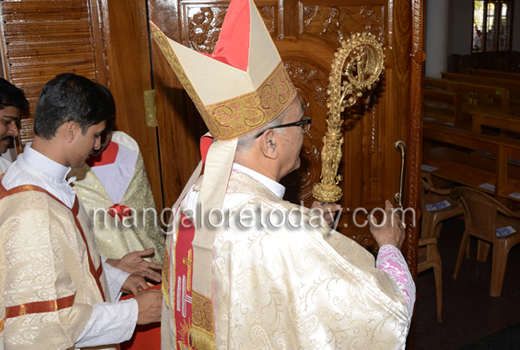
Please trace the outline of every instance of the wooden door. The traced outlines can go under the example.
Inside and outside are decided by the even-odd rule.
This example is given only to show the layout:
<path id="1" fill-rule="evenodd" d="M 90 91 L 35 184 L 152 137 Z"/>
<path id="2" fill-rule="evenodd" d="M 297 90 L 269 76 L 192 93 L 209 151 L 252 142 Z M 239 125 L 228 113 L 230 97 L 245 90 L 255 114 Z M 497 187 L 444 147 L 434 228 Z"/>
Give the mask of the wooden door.
<path id="1" fill-rule="evenodd" d="M 33 114 L 38 96 L 44 84 L 58 74 L 68 72 L 74 72 L 107 86 L 106 58 L 104 52 L 100 18 L 100 8 L 98 3 L 88 0 L 16 0 L 3 0 L 0 4 L 3 24 L 1 28 L 2 43 L 1 48 L 4 77 L 23 90 L 30 104 L 30 114 L 22 119 L 19 141 L 20 148 L 24 147 L 27 142 L 31 142 L 34 136 L 33 127 Z"/>
<path id="2" fill-rule="evenodd" d="M 375 253 L 378 247 L 367 228 L 357 228 L 352 222 L 352 213 L 355 208 L 384 208 L 384 200 L 393 198 L 399 187 L 401 154 L 394 149 L 395 142 L 401 140 L 407 144 L 406 186 L 404 206 L 416 209 L 418 205 L 421 137 L 421 115 L 423 44 L 423 0 L 333 0 L 325 2 L 317 0 L 257 0 L 256 4 L 304 103 L 312 120 L 311 130 L 306 134 L 300 169 L 285 179 L 290 199 L 296 202 L 302 200 L 308 205 L 312 200 L 311 191 L 314 184 L 319 181 L 321 169 L 320 153 L 326 128 L 326 107 L 328 79 L 332 59 L 341 41 L 349 38 L 352 33 L 369 31 L 384 44 L 386 57 L 385 70 L 380 84 L 374 92 L 372 103 L 366 108 L 361 104 L 345 113 L 343 158 L 339 171 L 344 178 L 341 184 L 344 193 L 341 203 L 345 210 L 338 227 L 340 232 L 351 237 Z M 173 204 L 200 158 L 198 152 L 198 139 L 206 130 L 200 117 L 157 46 L 152 43 L 152 54 L 159 129 L 159 138 L 165 200 L 166 207 Z M 165 1 L 150 0 L 149 5 L 149 18 L 171 38 L 195 50 L 212 53 L 229 1 Z M 416 272 L 416 253 L 417 227 L 411 226 L 411 215 L 408 219 L 407 239 L 403 251 L 414 276 Z M 358 223 L 365 219 L 360 215 Z"/>
<path id="3" fill-rule="evenodd" d="M 420 162 L 423 41 L 423 0 L 333 0 L 325 3 L 318 0 L 258 0 L 257 5 L 304 102 L 308 106 L 313 125 L 305 140 L 300 170 L 285 179 L 290 200 L 311 203 L 311 186 L 320 179 L 320 153 L 325 127 L 328 75 L 333 55 L 340 42 L 356 32 L 369 31 L 382 41 L 386 50 L 386 70 L 369 109 L 359 105 L 346 113 L 344 155 L 339 171 L 344 176 L 342 206 L 351 210 L 343 215 L 338 229 L 375 253 L 376 246 L 367 229 L 354 228 L 351 215 L 355 208 L 362 207 L 368 210 L 383 206 L 384 198 L 392 198 L 399 186 L 399 154 L 392 148 L 396 140 L 406 141 L 408 153 L 405 207 L 418 208 Z M 150 73 L 148 30 L 146 23 L 146 1 L 115 2 L 86 0 L 30 0 L 14 1 L 4 0 L 2 4 L 3 63 L 7 78 L 25 90 L 33 108 L 40 88 L 46 81 L 61 72 L 74 71 L 108 86 L 114 94 L 118 108 L 117 126 L 135 138 L 141 147 L 157 207 L 171 207 L 199 160 L 198 139 L 206 130 L 201 118 L 157 47 L 152 42 L 153 82 Z M 149 17 L 171 38 L 199 51 L 212 53 L 229 1 L 165 1 L 149 0 L 148 6 Z M 158 129 L 146 127 L 142 92 L 153 85 L 156 91 Z M 408 238 L 403 249 L 414 275 L 417 229 L 408 224 Z M 24 120 L 20 141 L 22 145 L 32 139 L 32 122 L 31 118 Z"/>

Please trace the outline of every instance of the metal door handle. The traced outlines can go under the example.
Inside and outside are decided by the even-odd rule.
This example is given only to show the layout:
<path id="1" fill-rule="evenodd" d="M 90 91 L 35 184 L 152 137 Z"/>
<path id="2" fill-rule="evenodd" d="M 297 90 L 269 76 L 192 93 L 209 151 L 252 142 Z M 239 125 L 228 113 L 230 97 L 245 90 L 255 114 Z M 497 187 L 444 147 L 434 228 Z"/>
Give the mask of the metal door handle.
<path id="1" fill-rule="evenodd" d="M 397 141 L 394 146 L 396 150 L 400 152 L 401 154 L 401 168 L 400 175 L 399 192 L 394 194 L 394 199 L 400 208 L 404 207 L 403 206 L 404 185 L 405 181 L 405 173 L 406 151 L 406 147 L 404 142 L 402 141 Z"/>

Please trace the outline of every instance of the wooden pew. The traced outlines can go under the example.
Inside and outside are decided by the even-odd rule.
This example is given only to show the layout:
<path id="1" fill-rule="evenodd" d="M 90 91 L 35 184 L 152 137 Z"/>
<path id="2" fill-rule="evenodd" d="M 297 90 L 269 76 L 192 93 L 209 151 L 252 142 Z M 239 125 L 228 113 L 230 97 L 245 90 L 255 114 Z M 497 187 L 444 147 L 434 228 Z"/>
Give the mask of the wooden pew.
<path id="1" fill-rule="evenodd" d="M 510 102 L 514 100 L 520 103 L 520 74 L 517 74 L 518 78 L 514 80 L 512 79 L 507 79 L 499 78 L 496 76 L 481 76 L 470 74 L 466 74 L 447 72 L 441 72 L 442 79 L 446 79 L 450 80 L 463 82 L 472 84 L 476 84 L 494 86 L 510 89 Z"/>
<path id="2" fill-rule="evenodd" d="M 423 91 L 423 117 L 434 119 L 442 124 L 451 123 L 456 127 L 462 128 L 464 123 L 462 109 L 462 96 L 460 93 L 426 88 Z"/>
<path id="3" fill-rule="evenodd" d="M 502 114 L 493 112 L 488 112 L 484 110 L 472 112 L 472 131 L 478 133 L 482 133 L 482 126 L 486 126 L 493 127 L 498 129 L 510 131 L 520 133 L 520 118 L 506 114 Z"/>
<path id="4" fill-rule="evenodd" d="M 520 193 L 520 165 L 513 160 L 520 159 L 520 141 L 485 135 L 441 125 L 425 121 L 423 125 L 423 137 L 424 141 L 423 154 L 423 164 L 437 168 L 431 174 L 435 176 L 479 189 L 494 195 L 498 199 L 520 202 L 520 198 L 510 197 L 509 193 Z M 484 189 L 479 186 L 486 183 L 495 186 L 494 191 Z M 474 152 L 477 150 L 486 154 Z"/>
<path id="5" fill-rule="evenodd" d="M 487 97 L 493 102 L 499 99 L 501 100 L 500 109 L 503 113 L 509 113 L 509 103 L 510 93 L 509 89 L 500 87 L 482 85 L 465 83 L 451 80 L 425 77 L 424 80 L 424 86 L 444 90 L 462 93 L 464 99 L 468 100 L 471 104 L 475 105 L 479 97 Z M 482 104 L 484 102 L 478 101 Z M 466 106 L 469 103 L 465 103 Z"/>
<path id="6" fill-rule="evenodd" d="M 492 77 L 500 79 L 519 80 L 520 78 L 520 73 L 506 71 L 486 70 L 484 69 L 478 69 L 475 71 L 477 76 L 490 77 Z"/>

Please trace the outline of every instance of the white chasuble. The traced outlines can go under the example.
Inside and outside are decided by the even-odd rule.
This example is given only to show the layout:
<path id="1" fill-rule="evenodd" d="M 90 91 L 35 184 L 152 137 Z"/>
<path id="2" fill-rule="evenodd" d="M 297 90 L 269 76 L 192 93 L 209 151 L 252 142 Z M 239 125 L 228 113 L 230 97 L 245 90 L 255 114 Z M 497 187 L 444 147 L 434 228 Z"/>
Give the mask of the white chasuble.
<path id="1" fill-rule="evenodd" d="M 146 174 L 142 156 L 137 147 L 138 153 L 134 171 L 129 184 L 119 203 L 113 203 L 107 191 L 92 169 L 86 164 L 81 168 L 74 169 L 69 173 L 69 177 L 76 177 L 74 187 L 90 218 L 101 255 L 108 258 L 119 259 L 130 252 L 143 250 L 149 248 L 155 248 L 155 256 L 145 259 L 162 265 L 164 253 L 164 241 L 165 237 L 161 230 L 160 215 L 156 210 L 152 193 Z M 128 143 L 123 144 L 127 147 L 133 145 Z M 117 210 L 109 209 L 117 206 Z"/>
<path id="2" fill-rule="evenodd" d="M 225 194 L 223 226 L 217 230 L 213 252 L 212 292 L 215 338 L 214 349 L 404 349 L 408 329 L 409 313 L 404 294 L 390 275 L 376 268 L 374 257 L 356 242 L 330 229 L 322 218 L 315 215 L 308 209 L 281 200 L 259 182 L 245 174 L 233 172 Z M 163 283 L 168 283 L 163 311 L 162 338 L 162 349 L 179 349 L 174 315 L 178 296 L 173 255 Z M 181 205 L 182 214 L 192 218 L 193 223 L 198 223 L 196 201 L 189 198 L 200 189 L 200 180 L 189 193 Z M 175 246 L 183 238 L 175 227 L 174 234 L 167 238 L 167 252 L 175 254 Z M 177 215 L 177 228 L 181 216 Z"/>
<path id="3" fill-rule="evenodd" d="M 77 200 L 71 209 L 43 189 L 30 185 L 22 185 L 7 191 L 0 185 L 0 295 L 0 337 L 2 341 L 0 348 L 7 349 L 47 349 L 52 350 L 73 348 L 77 338 L 89 320 L 93 309 L 91 305 L 111 300 L 101 261 L 86 213 Z"/>

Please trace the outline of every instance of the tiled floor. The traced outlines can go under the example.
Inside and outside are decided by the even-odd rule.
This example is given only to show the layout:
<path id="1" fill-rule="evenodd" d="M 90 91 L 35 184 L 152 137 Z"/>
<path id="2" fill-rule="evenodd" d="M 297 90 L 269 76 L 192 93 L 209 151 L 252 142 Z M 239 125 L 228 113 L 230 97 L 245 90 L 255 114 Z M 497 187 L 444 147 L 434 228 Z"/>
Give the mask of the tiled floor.
<path id="1" fill-rule="evenodd" d="M 458 279 L 454 280 L 453 275 L 460 242 L 464 228 L 464 221 L 457 219 L 445 221 L 438 243 L 443 265 L 443 323 L 438 323 L 436 315 L 436 307 L 435 288 L 433 270 L 429 270 L 419 274 L 417 284 L 418 299 L 416 305 L 416 317 L 414 339 L 414 350 L 441 350 L 457 349 L 520 320 L 520 244 L 513 248 L 510 253 L 501 297 L 489 297 L 492 252 L 490 251 L 487 262 L 479 262 L 475 261 L 477 240 L 471 240 L 471 258 L 463 261 Z M 510 336 L 511 342 L 519 338 Z M 509 339 L 503 339 L 506 344 Z"/>

